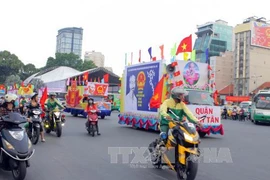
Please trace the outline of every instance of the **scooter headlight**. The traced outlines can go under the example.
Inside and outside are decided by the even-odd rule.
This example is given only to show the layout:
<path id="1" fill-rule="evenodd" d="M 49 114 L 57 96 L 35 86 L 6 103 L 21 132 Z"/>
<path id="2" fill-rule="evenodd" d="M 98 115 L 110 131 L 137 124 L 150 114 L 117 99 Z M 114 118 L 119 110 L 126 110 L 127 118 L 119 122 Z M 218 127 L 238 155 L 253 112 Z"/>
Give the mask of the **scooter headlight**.
<path id="1" fill-rule="evenodd" d="M 192 136 L 191 136 L 186 133 L 184 133 L 184 136 L 185 140 L 193 142 L 194 141 Z"/>
<path id="2" fill-rule="evenodd" d="M 55 118 L 59 118 L 60 114 L 60 112 L 56 112 L 53 114 L 57 117 Z"/>
<path id="3" fill-rule="evenodd" d="M 28 148 L 29 150 L 32 146 L 32 143 L 30 139 L 28 137 Z"/>
<path id="4" fill-rule="evenodd" d="M 7 149 L 12 150 L 14 150 L 14 148 L 10 143 L 3 139 L 3 141 L 5 144 L 7 148 Z"/>
<path id="5" fill-rule="evenodd" d="M 10 135 L 15 139 L 21 141 L 24 137 L 24 131 L 9 131 Z"/>
<path id="6" fill-rule="evenodd" d="M 65 124 L 63 123 L 60 125 L 65 126 Z"/>

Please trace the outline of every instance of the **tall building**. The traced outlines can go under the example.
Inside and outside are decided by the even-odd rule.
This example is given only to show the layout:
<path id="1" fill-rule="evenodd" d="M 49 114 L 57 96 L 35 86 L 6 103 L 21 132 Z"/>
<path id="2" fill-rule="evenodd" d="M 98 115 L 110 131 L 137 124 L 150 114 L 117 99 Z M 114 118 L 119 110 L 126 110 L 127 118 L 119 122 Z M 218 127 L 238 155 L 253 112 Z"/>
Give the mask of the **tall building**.
<path id="1" fill-rule="evenodd" d="M 241 96 L 250 95 L 250 93 L 256 89 L 262 84 L 269 81 L 269 75 L 270 63 L 269 59 L 270 55 L 270 26 L 265 18 L 250 17 L 245 20 L 242 24 L 238 24 L 234 29 L 235 37 L 235 43 L 234 66 L 234 95 Z"/>
<path id="2" fill-rule="evenodd" d="M 231 84 L 233 84 L 233 72 L 234 52 L 230 51 L 228 51 L 224 53 L 220 53 L 220 56 L 214 56 L 210 57 L 210 65 L 212 69 L 212 74 L 213 78 L 211 78 L 211 80 L 210 84 L 213 84 L 215 81 L 215 90 L 221 91 L 223 89 L 227 86 Z"/>
<path id="3" fill-rule="evenodd" d="M 81 58 L 82 50 L 82 49 L 83 29 L 81 28 L 72 27 L 70 28 L 65 28 L 58 30 L 57 41 L 56 53 L 73 53 L 77 55 Z"/>
<path id="4" fill-rule="evenodd" d="M 205 63 L 206 62 L 206 51 L 208 48 L 208 57 L 215 56 L 219 56 L 220 52 L 231 51 L 232 51 L 233 33 L 233 27 L 228 25 L 228 23 L 222 20 L 218 20 L 214 22 L 209 22 L 205 24 L 197 26 L 198 31 L 195 33 L 197 36 L 194 47 L 194 50 L 196 50 L 196 61 Z"/>
<path id="5" fill-rule="evenodd" d="M 84 56 L 84 60 L 87 61 L 91 60 L 92 61 L 93 61 L 96 66 L 99 67 L 104 67 L 105 57 L 101 52 L 90 51 L 86 51 Z"/>

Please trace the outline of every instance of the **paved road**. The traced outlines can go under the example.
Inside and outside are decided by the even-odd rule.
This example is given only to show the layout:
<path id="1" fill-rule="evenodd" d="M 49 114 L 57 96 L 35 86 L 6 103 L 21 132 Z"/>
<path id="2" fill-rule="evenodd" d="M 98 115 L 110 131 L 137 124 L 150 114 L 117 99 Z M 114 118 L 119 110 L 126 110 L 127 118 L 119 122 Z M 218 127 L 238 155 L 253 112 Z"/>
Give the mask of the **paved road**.
<path id="1" fill-rule="evenodd" d="M 171 180 L 176 179 L 176 175 L 172 171 L 166 170 L 159 170 L 148 167 L 148 168 L 139 167 L 135 168 L 130 166 L 130 164 L 123 164 L 121 158 L 118 159 L 119 163 L 115 164 L 110 163 L 110 157 L 108 154 L 108 147 L 145 147 L 159 134 L 137 130 L 123 126 L 117 125 L 117 115 L 115 112 L 111 117 L 99 121 L 102 135 L 98 137 L 92 137 L 87 134 L 84 128 L 85 119 L 81 118 L 68 117 L 62 138 L 58 138 L 53 134 L 46 137 L 47 142 L 36 145 L 36 153 L 31 161 L 31 166 L 28 170 L 26 180 L 87 180 L 91 179 L 98 180 L 137 180 L 141 179 L 146 180 Z M 196 180 L 226 180 L 230 179 L 237 180 L 269 180 L 270 170 L 270 137 L 270 127 L 254 125 L 249 122 L 238 122 L 229 120 L 224 122 L 226 136 L 212 135 L 202 140 L 201 147 L 208 148 L 229 148 L 233 163 L 206 163 L 205 161 L 200 163 L 198 175 Z M 0 180 L 9 180 L 13 177 L 10 172 L 5 172 L 0 170 Z"/>

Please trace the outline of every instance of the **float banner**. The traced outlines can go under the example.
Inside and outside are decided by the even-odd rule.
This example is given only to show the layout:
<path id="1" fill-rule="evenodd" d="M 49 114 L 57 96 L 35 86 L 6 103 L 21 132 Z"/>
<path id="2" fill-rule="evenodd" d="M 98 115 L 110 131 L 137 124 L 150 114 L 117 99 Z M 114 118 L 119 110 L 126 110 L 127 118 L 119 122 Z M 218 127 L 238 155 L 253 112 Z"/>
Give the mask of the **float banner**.
<path id="1" fill-rule="evenodd" d="M 84 93 L 82 94 L 87 95 L 103 96 L 108 96 L 108 84 L 101 83 L 89 82 L 88 82 L 87 86 L 84 87 Z"/>
<path id="2" fill-rule="evenodd" d="M 6 94 L 6 89 L 5 85 L 1 84 L 0 87 L 0 94 L 3 94 L 1 95 Z"/>
<path id="3" fill-rule="evenodd" d="M 181 70 L 180 71 L 180 74 L 176 74 L 179 76 L 179 80 L 182 80 L 183 83 L 185 88 L 188 89 L 195 89 L 206 90 L 208 87 L 208 64 L 204 63 L 200 63 L 189 61 L 177 61 L 177 69 Z"/>
<path id="4" fill-rule="evenodd" d="M 252 26 L 251 37 L 251 45 L 266 48 L 270 48 L 270 25 L 264 24 L 266 23 L 253 22 Z"/>
<path id="5" fill-rule="evenodd" d="M 31 95 L 33 93 L 34 87 L 33 85 L 29 84 L 28 86 L 24 87 L 21 86 L 18 91 L 18 95 Z"/>
<path id="6" fill-rule="evenodd" d="M 124 96 L 124 111 L 127 112 L 135 112 L 139 111 L 148 112 L 157 112 L 157 109 L 151 109 L 149 104 L 150 100 L 154 93 L 154 90 L 162 75 L 162 66 L 160 61 L 155 61 L 157 62 L 144 63 L 136 65 L 126 67 L 125 71 Z"/>
<path id="7" fill-rule="evenodd" d="M 208 125 L 213 126 L 220 125 L 221 123 L 221 108 L 218 106 L 207 106 L 191 105 L 187 105 L 190 110 L 198 119 L 205 115 L 207 115 L 207 116 L 204 121 L 200 121 L 205 125 Z"/>

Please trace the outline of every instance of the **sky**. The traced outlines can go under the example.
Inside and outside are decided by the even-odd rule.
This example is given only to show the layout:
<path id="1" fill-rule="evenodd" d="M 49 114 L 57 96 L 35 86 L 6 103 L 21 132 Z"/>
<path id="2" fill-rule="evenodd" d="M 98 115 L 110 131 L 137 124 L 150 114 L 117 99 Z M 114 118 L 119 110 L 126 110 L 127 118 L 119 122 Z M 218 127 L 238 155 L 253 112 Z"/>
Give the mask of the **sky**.
<path id="1" fill-rule="evenodd" d="M 142 61 L 150 61 L 149 55 L 147 51 L 149 47 L 153 47 L 153 55 L 159 59 L 160 55 L 159 46 L 164 43 L 165 59 L 170 59 L 170 50 L 174 43 L 179 43 L 185 37 L 193 34 L 193 42 L 196 38 L 194 32 L 196 32 L 196 26 L 211 21 L 221 19 L 226 21 L 232 26 L 239 24 L 245 19 L 252 16 L 270 18 L 269 6 L 252 3 L 244 3 L 243 1 L 197 0 L 190 0 L 186 1 L 180 0 L 37 0 L 0 0 L 1 7 L 0 16 L 1 21 L 0 36 L 0 50 L 7 50 L 17 55 L 24 64 L 32 63 L 37 67 L 41 67 L 45 65 L 48 57 L 54 57 L 56 46 L 56 36 L 59 29 L 67 27 L 81 27 L 84 29 L 83 36 L 83 56 L 84 52 L 93 50 L 101 52 L 105 55 L 105 66 L 112 67 L 116 74 L 121 75 L 125 66 L 125 53 L 128 53 L 128 60 L 130 60 L 130 55 L 133 51 L 133 64 L 138 63 L 139 50 L 142 49 Z"/>

